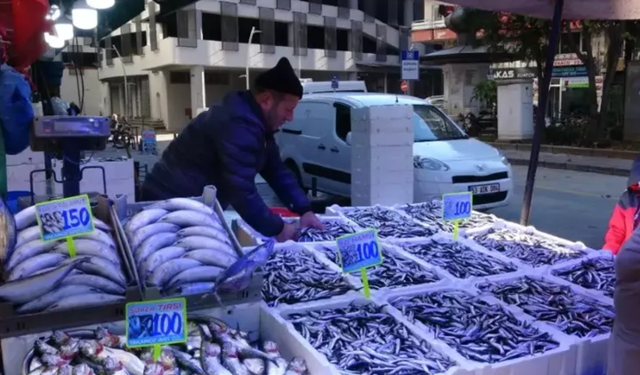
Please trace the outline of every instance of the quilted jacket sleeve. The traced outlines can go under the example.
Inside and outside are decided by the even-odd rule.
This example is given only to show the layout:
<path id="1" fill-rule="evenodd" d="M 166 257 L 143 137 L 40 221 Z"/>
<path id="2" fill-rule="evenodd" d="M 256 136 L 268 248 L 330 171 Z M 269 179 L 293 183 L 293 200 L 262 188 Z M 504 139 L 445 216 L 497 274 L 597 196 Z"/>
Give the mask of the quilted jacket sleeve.
<path id="1" fill-rule="evenodd" d="M 299 215 L 311 211 L 310 201 L 301 188 L 291 172 L 285 165 L 280 157 L 279 148 L 276 143 L 272 141 L 267 141 L 267 153 L 265 163 L 261 175 L 267 182 L 274 191 L 280 200 L 284 202 L 291 210 Z"/>
<path id="2" fill-rule="evenodd" d="M 603 249 L 611 251 L 613 254 L 617 254 L 625 241 L 626 240 L 625 215 L 623 208 L 618 204 L 615 206 L 609 222 L 609 227 L 605 237 L 605 242 Z"/>
<path id="3" fill-rule="evenodd" d="M 283 220 L 277 215 L 271 212 L 260 196 L 255 185 L 256 166 L 258 157 L 264 152 L 264 145 L 261 140 L 261 135 L 251 128 L 250 124 L 237 122 L 232 126 L 226 126 L 221 128 L 214 138 L 216 152 L 221 163 L 222 182 L 218 188 L 224 189 L 225 195 L 229 197 L 229 203 L 249 225 L 262 234 L 269 237 L 279 234 L 284 226 Z"/>

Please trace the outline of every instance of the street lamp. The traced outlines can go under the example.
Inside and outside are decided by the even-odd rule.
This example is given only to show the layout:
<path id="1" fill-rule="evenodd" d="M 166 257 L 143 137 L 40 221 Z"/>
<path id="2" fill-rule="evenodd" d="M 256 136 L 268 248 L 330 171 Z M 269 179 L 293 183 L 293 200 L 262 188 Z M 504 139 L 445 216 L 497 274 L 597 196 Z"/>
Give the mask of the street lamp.
<path id="1" fill-rule="evenodd" d="M 245 71 L 246 89 L 249 90 L 250 88 L 249 67 L 250 69 L 250 48 L 254 34 L 258 34 L 262 32 L 254 27 L 252 27 L 248 40 L 247 52 L 246 63 Z"/>

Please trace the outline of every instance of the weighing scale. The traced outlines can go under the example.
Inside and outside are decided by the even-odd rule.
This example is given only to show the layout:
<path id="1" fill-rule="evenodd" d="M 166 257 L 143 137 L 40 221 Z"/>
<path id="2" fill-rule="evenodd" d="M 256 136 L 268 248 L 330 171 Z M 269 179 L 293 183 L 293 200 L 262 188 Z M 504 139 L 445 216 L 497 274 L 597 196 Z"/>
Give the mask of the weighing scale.
<path id="1" fill-rule="evenodd" d="M 89 169 L 100 169 L 102 173 L 104 194 L 106 194 L 106 179 L 104 168 L 100 166 L 93 166 L 81 167 L 81 155 L 83 151 L 101 151 L 105 149 L 110 135 L 110 122 L 107 117 L 87 116 L 46 116 L 36 119 L 30 135 L 30 146 L 33 151 L 45 152 L 51 155 L 55 155 L 56 159 L 63 161 L 62 174 L 62 180 L 58 180 L 54 170 L 47 168 L 32 171 L 30 177 L 31 197 L 32 205 L 34 201 L 33 182 L 33 174 L 51 171 L 55 182 L 63 184 L 63 197 L 72 197 L 80 194 L 80 184 L 84 170 Z"/>

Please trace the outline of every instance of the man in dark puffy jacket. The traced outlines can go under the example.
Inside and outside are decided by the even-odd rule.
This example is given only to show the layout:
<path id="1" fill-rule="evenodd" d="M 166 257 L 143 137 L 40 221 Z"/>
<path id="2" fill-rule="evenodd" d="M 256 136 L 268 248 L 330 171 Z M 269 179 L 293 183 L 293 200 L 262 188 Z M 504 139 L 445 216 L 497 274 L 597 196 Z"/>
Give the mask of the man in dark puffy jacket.
<path id="1" fill-rule="evenodd" d="M 280 158 L 279 149 L 274 140 L 274 134 L 284 123 L 292 120 L 295 107 L 302 96 L 303 88 L 287 58 L 282 58 L 275 67 L 257 77 L 252 91 L 231 92 L 223 98 L 222 102 L 212 105 L 207 112 L 202 113 L 192 121 L 168 147 L 143 184 L 143 200 L 160 200 L 176 197 L 199 196 L 206 185 L 214 185 L 218 190 L 218 199 L 223 207 L 230 204 L 248 224 L 264 235 L 283 241 L 297 238 L 298 229 L 293 225 L 285 223 L 279 216 L 271 212 L 258 193 L 255 183 L 256 174 L 260 173 L 281 200 L 293 211 L 301 216 L 300 226 L 322 228 L 322 224 L 311 210 L 310 201 Z"/>

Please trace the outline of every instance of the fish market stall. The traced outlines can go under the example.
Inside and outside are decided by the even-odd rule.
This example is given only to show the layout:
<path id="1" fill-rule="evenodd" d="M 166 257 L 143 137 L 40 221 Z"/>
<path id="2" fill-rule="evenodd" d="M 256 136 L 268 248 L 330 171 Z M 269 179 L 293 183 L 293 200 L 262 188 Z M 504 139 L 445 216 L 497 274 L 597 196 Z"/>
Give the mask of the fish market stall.
<path id="1" fill-rule="evenodd" d="M 442 201 L 433 200 L 435 201 L 413 204 L 397 205 L 393 207 L 395 209 L 428 226 L 434 227 L 443 232 L 452 233 L 454 229 L 453 223 L 442 220 Z M 459 227 L 463 233 L 468 229 L 479 229 L 491 226 L 500 220 L 496 216 L 475 211 L 472 211 L 470 219 L 460 220 Z"/>

